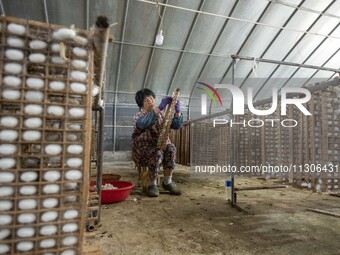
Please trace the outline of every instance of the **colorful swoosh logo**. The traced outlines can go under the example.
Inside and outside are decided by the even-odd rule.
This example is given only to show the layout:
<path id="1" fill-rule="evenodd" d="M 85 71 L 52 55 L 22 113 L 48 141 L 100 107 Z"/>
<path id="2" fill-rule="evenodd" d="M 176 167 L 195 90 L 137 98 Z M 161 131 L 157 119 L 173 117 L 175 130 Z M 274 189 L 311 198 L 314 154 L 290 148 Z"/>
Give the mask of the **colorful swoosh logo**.
<path id="1" fill-rule="evenodd" d="M 210 96 L 210 97 L 213 101 L 216 106 L 216 101 L 215 96 L 217 97 L 219 101 L 221 106 L 222 106 L 222 101 L 220 96 L 216 90 L 217 89 L 214 89 L 211 85 L 201 82 L 196 82 L 206 87 L 196 87 L 199 89 L 203 91 Z"/>

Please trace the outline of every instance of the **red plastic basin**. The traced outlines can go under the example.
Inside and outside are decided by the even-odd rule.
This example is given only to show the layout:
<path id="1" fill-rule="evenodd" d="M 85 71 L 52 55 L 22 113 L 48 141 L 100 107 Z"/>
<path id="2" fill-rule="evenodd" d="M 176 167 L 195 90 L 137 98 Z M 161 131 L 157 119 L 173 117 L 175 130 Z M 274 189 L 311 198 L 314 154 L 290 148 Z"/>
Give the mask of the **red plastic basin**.
<path id="1" fill-rule="evenodd" d="M 118 187 L 118 189 L 110 190 L 102 190 L 101 193 L 101 204 L 107 204 L 119 202 L 125 200 L 130 194 L 132 190 L 132 189 L 135 185 L 134 183 L 125 181 L 103 181 L 102 184 L 104 185 L 108 183 L 112 184 L 113 186 Z M 89 186 L 93 186 L 96 185 L 96 181 L 91 181 Z"/>

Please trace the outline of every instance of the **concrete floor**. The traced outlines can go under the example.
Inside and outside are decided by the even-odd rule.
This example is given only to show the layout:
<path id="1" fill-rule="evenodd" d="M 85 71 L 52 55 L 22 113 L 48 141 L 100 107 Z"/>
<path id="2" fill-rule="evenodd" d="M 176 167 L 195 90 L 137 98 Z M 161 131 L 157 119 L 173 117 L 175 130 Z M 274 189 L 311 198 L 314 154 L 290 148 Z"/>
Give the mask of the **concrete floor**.
<path id="1" fill-rule="evenodd" d="M 96 238 L 91 241 L 100 245 L 104 254 L 217 254 L 254 255 L 252 254 L 271 255 L 299 254 L 331 255 L 340 254 L 340 218 L 315 213 L 307 210 L 307 208 L 315 208 L 340 213 L 340 198 L 322 194 L 311 193 L 307 190 L 298 190 L 291 188 L 243 191 L 238 191 L 238 204 L 245 212 L 232 208 L 224 199 L 224 180 L 219 178 L 213 179 L 198 178 L 190 175 L 189 167 L 179 165 L 173 177 L 183 191 L 183 196 L 171 196 L 162 191 L 159 198 L 150 198 L 143 195 L 139 189 L 135 188 L 132 194 L 123 202 L 102 206 L 101 221 L 97 227 Z M 105 162 L 104 172 L 120 174 L 123 180 L 137 181 L 137 175 L 131 162 Z M 236 187 L 259 186 L 274 185 L 273 180 L 268 181 L 251 178 L 236 178 Z"/>

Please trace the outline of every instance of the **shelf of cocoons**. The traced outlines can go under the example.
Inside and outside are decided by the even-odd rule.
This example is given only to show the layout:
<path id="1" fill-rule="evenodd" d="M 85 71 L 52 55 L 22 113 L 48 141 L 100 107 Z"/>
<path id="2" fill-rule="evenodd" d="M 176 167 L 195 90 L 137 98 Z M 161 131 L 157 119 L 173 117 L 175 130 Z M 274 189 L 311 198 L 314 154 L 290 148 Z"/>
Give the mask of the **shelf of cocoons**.
<path id="1" fill-rule="evenodd" d="M 91 85 L 93 77 L 93 50 L 90 36 L 87 31 L 72 29 L 54 25 L 0 16 L 0 38 L 1 42 L 0 69 L 0 223 L 0 254 L 60 254 L 64 255 L 81 254 L 87 206 L 88 179 L 90 162 L 91 102 Z"/>

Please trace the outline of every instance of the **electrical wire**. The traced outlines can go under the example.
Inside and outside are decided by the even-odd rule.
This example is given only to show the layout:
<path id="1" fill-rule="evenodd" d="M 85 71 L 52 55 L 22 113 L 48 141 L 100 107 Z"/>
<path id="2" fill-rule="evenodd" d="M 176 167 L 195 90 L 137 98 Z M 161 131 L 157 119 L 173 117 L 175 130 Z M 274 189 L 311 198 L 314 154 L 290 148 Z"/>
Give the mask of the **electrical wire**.
<path id="1" fill-rule="evenodd" d="M 279 26 L 272 25 L 264 23 L 238 18 L 208 12 L 200 11 L 183 7 L 168 4 L 158 3 L 159 6 L 160 5 L 165 6 L 171 8 L 187 11 L 191 12 L 198 13 L 205 15 L 213 16 L 222 18 L 241 22 L 245 22 L 251 24 L 279 29 L 286 31 L 288 31 L 300 33 L 317 36 L 325 38 L 340 39 L 340 37 L 336 36 L 328 35 L 302 30 L 295 29 Z M 151 4 L 157 4 L 155 2 L 147 0 L 135 0 L 137 1 L 146 3 Z"/>
<path id="2" fill-rule="evenodd" d="M 324 12 L 326 13 L 309 8 L 305 7 L 301 7 L 291 4 L 278 0 L 264 0 L 266 1 L 281 5 L 282 5 L 293 8 L 299 10 L 308 12 L 313 13 L 320 15 L 329 17 L 333 18 L 340 19 L 340 16 L 335 15 L 330 13 Z"/>

